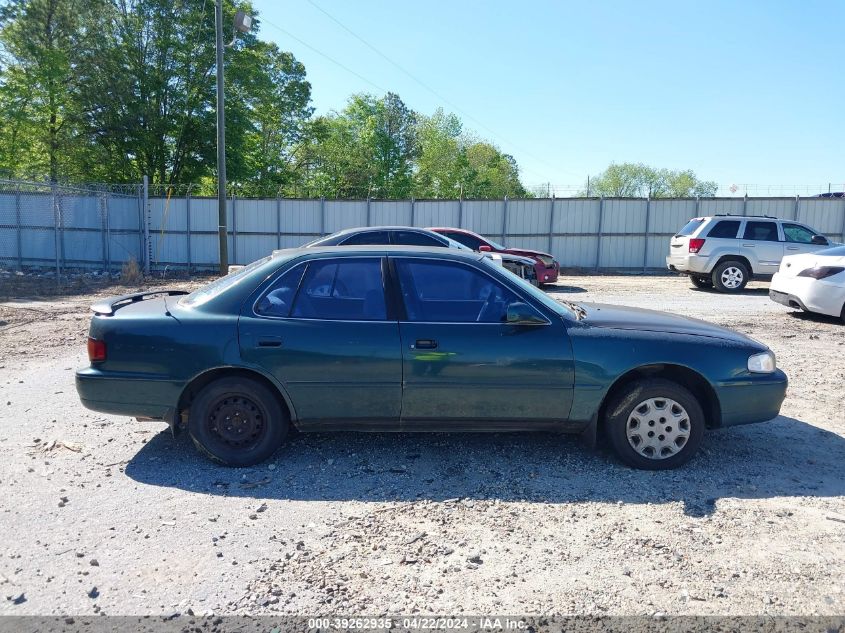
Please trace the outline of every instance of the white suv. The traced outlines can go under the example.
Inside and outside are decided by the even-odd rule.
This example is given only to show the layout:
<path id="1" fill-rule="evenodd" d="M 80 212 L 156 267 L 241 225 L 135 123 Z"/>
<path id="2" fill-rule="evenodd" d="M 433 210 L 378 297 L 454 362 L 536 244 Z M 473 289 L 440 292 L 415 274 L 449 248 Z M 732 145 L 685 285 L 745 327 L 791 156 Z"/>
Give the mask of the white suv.
<path id="1" fill-rule="evenodd" d="M 718 215 L 691 219 L 671 240 L 666 263 L 670 270 L 688 275 L 694 286 L 701 288 L 714 287 L 721 292 L 734 292 L 742 290 L 750 279 L 769 280 L 777 272 L 782 258 L 786 255 L 812 252 L 835 244 L 818 232 L 801 223 L 764 216 L 740 216 Z"/>

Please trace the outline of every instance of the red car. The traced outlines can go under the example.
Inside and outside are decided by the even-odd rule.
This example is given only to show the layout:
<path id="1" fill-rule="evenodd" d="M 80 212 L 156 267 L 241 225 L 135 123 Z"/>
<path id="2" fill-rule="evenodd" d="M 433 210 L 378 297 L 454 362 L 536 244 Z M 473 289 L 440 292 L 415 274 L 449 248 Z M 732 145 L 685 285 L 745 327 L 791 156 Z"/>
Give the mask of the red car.
<path id="1" fill-rule="evenodd" d="M 513 248 L 508 248 L 471 231 L 465 229 L 445 227 L 428 228 L 429 229 L 452 239 L 476 251 L 483 252 L 493 252 L 517 255 L 530 258 L 535 261 L 535 269 L 537 277 L 537 281 L 540 285 L 556 283 L 559 273 L 559 264 L 551 254 L 529 249 Z"/>

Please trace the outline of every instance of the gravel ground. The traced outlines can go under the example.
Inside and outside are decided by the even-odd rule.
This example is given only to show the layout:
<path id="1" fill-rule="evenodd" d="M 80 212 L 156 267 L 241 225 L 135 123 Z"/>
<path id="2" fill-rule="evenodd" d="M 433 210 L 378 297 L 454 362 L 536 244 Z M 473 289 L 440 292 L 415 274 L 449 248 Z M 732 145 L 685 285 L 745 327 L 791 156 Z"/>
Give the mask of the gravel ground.
<path id="1" fill-rule="evenodd" d="M 551 293 L 558 298 L 616 303 L 671 311 L 727 325 L 769 344 L 792 381 L 781 417 L 772 422 L 710 433 L 700 455 L 687 467 L 671 472 L 641 472 L 622 467 L 605 449 L 587 450 L 576 438 L 540 435 L 297 435 L 268 464 L 241 470 L 218 468 L 198 456 L 185 436 L 172 439 L 165 425 L 97 414 L 81 408 L 73 386 L 73 369 L 85 363 L 84 341 L 93 297 L 133 291 L 108 279 L 84 278 L 58 291 L 49 279 L 0 279 L 0 449 L 0 534 L 0 614 L 234 614 L 522 613 L 527 614 L 842 614 L 845 610 L 845 412 L 843 405 L 845 324 L 797 314 L 768 301 L 765 283 L 733 297 L 693 289 L 680 277 L 566 276 Z M 169 286 L 192 287 L 198 282 L 181 281 Z"/>

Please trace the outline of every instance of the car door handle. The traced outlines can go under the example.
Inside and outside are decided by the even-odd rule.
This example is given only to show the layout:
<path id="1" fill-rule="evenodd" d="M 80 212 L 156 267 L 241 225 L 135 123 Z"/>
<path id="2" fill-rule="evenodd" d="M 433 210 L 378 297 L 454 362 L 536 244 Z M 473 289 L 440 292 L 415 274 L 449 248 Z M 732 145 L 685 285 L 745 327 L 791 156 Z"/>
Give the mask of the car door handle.
<path id="1" fill-rule="evenodd" d="M 282 347 L 282 341 L 280 337 L 262 337 L 257 340 L 256 347 L 263 348 L 275 348 Z"/>
<path id="2" fill-rule="evenodd" d="M 429 339 L 418 339 L 415 343 L 411 345 L 411 349 L 436 349 L 438 345 L 437 341 Z"/>
<path id="3" fill-rule="evenodd" d="M 745 244 L 745 243 L 741 245 L 744 247 L 753 247 L 756 245 L 752 244 Z"/>
<path id="4" fill-rule="evenodd" d="M 786 249 L 789 250 L 798 250 L 800 249 L 796 246 L 787 246 Z"/>

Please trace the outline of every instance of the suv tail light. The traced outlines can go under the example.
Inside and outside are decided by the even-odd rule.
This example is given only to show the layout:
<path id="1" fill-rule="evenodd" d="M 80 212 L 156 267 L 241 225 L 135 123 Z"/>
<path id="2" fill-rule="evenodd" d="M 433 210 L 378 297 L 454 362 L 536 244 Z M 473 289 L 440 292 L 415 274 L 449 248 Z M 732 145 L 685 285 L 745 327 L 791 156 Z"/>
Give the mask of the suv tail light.
<path id="1" fill-rule="evenodd" d="M 690 253 L 698 253 L 701 249 L 705 243 L 705 239 L 699 238 L 690 238 L 688 246 Z"/>
<path id="2" fill-rule="evenodd" d="M 106 345 L 104 341 L 93 339 L 95 338 L 88 337 L 87 342 L 87 347 L 88 357 L 90 362 L 101 362 L 106 360 Z"/>

